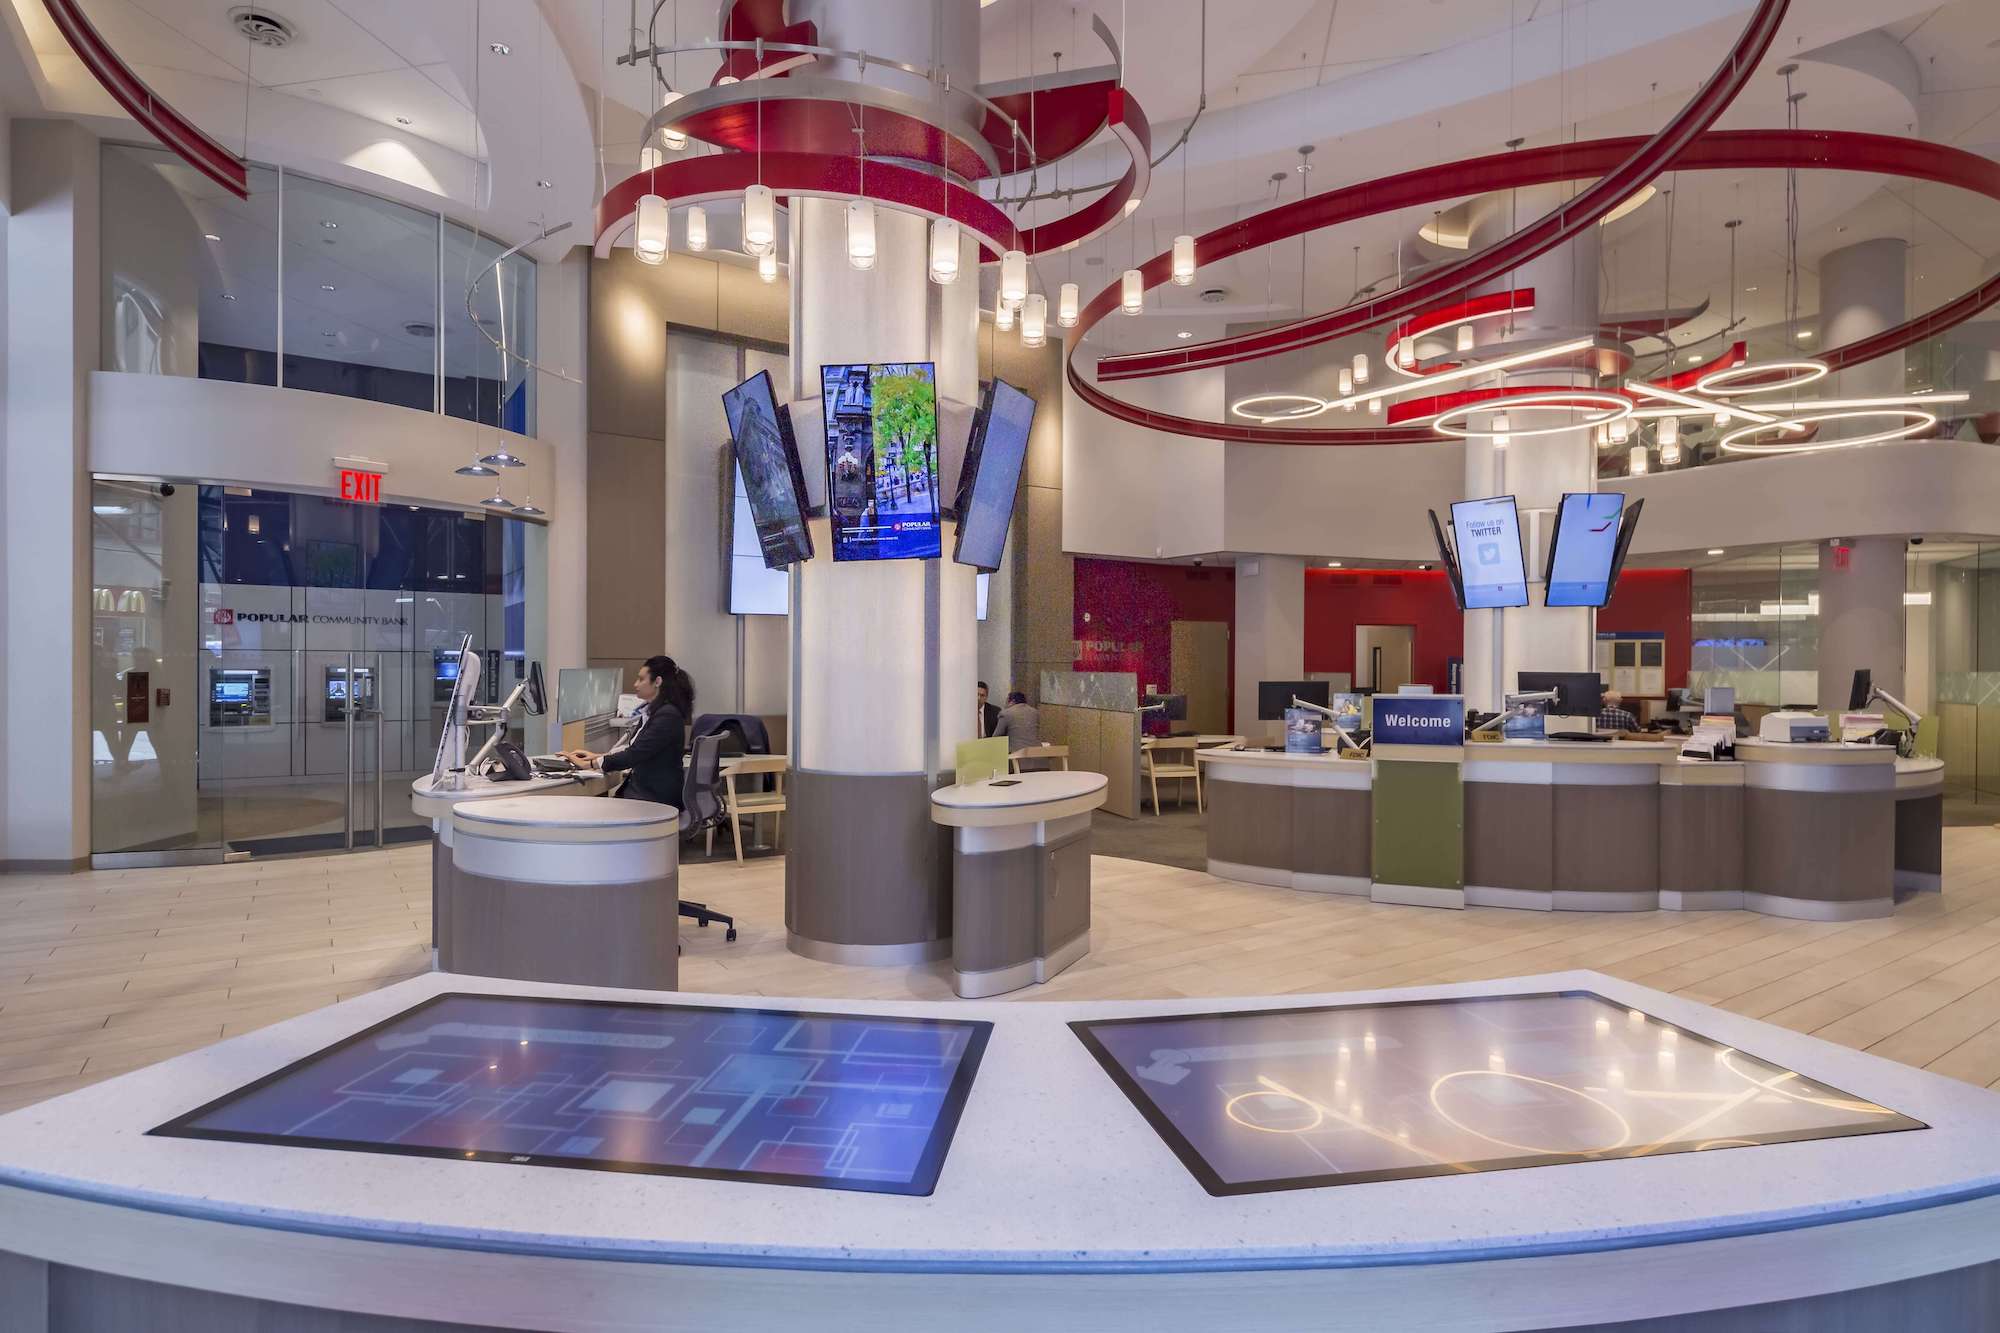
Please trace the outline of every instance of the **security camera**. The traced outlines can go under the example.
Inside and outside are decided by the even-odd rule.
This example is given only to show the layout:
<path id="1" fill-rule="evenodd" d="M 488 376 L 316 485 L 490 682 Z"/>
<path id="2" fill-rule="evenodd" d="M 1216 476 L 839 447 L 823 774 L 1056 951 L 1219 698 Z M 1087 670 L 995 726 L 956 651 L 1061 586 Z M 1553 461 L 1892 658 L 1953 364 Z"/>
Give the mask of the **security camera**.
<path id="1" fill-rule="evenodd" d="M 157 490 L 161 498 L 167 498 L 175 494 L 175 486 L 171 483 L 162 483 Z"/>
<path id="2" fill-rule="evenodd" d="M 1192 565 L 1195 567 L 1201 567 L 1205 564 L 1203 558 L 1197 557 L 1192 559 Z"/>
<path id="3" fill-rule="evenodd" d="M 1913 546 L 1919 546 L 1923 544 L 1926 539 L 1922 536 L 1914 536 L 1909 539 L 1909 544 Z"/>

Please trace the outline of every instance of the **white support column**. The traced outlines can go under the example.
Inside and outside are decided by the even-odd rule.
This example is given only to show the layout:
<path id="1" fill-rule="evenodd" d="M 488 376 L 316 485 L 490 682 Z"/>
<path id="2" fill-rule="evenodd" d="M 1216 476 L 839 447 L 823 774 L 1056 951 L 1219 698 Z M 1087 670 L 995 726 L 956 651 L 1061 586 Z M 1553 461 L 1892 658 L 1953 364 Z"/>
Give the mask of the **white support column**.
<path id="1" fill-rule="evenodd" d="M 1235 573 L 1235 618 L 1233 652 L 1235 671 L 1235 722 L 1238 733 L 1267 744 L 1281 743 L 1284 723 L 1258 721 L 1258 682 L 1266 680 L 1303 680 L 1304 558 L 1292 556 L 1260 555 L 1240 558 Z"/>
<path id="2" fill-rule="evenodd" d="M 550 446 L 555 489 L 549 498 L 536 501 L 550 512 L 547 536 L 544 666 L 548 691 L 553 699 L 560 669 L 587 667 L 587 607 L 588 411 L 584 386 L 547 373 L 538 377 L 537 436 Z M 538 265 L 537 360 L 584 381 L 586 375 L 590 251 L 578 246 L 558 260 Z M 546 749 L 560 750 L 560 724 L 553 708 L 546 718 Z"/>
<path id="3" fill-rule="evenodd" d="M 1904 240 L 1888 237 L 1864 241 L 1826 254 L 1819 267 L 1820 319 L 1818 347 L 1836 347 L 1878 333 L 1905 321 L 1907 250 Z M 1850 398 L 1895 395 L 1905 393 L 1904 354 L 1898 352 L 1842 370 L 1806 391 L 1804 396 Z M 1822 438 L 1832 439 L 1875 432 L 1890 422 L 1885 419 L 1825 423 Z"/>
<path id="4" fill-rule="evenodd" d="M 1906 543 L 1902 537 L 1858 538 L 1838 548 L 1825 541 L 1819 544 L 1818 697 L 1820 709 L 1834 715 L 1847 707 L 1854 670 L 1870 669 L 1874 684 L 1910 703 L 1904 692 L 1905 625 L 1902 598 L 1906 583 Z"/>
<path id="5" fill-rule="evenodd" d="M 91 756 L 88 697 L 90 522 L 86 416 L 88 379 L 99 349 L 98 140 L 68 121 L 14 120 L 11 127 L 11 194 L 6 251 L 6 375 L 4 488 L 0 488 L 0 542 L 5 548 L 4 664 L 0 676 L 11 699 L 33 705 L 9 708 L 2 761 L 11 778 L 0 820 L 0 863 L 76 864 L 89 857 Z"/>

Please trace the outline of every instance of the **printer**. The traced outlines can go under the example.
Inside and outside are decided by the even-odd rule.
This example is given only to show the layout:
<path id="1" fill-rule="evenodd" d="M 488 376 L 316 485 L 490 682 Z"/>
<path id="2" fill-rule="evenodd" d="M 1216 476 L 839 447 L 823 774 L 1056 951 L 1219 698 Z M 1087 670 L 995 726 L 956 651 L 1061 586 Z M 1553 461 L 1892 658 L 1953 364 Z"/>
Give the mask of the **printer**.
<path id="1" fill-rule="evenodd" d="M 1797 711 L 1775 711 L 1765 715 L 1759 724 L 1759 739 L 1768 742 L 1799 743 L 1824 743 L 1833 739 L 1827 718 L 1822 715 Z"/>

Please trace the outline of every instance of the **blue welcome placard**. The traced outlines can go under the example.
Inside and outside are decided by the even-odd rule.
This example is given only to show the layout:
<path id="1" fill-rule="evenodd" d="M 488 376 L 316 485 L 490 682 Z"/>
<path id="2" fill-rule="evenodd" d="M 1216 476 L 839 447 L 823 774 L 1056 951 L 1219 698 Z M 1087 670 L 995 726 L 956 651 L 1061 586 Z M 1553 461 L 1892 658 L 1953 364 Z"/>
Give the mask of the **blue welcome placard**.
<path id="1" fill-rule="evenodd" d="M 1376 745 L 1412 745 L 1457 746 L 1464 742 L 1464 702 L 1462 696 L 1438 695 L 1378 695 L 1373 700 L 1373 740 Z"/>

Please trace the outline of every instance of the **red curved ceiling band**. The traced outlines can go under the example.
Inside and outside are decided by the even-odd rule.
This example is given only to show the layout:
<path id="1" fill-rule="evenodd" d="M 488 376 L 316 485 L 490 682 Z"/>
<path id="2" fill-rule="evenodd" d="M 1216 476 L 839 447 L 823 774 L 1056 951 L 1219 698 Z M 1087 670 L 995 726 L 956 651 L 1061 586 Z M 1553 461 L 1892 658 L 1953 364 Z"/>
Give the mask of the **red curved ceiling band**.
<path id="1" fill-rule="evenodd" d="M 1627 137 L 1529 149 L 1454 162 L 1357 185 L 1274 208 L 1202 239 L 1230 235 L 1231 245 L 1206 252 L 1217 259 L 1307 231 L 1410 205 L 1496 190 L 1593 176 L 1624 159 L 1637 139 Z M 1671 170 L 1820 169 L 1862 172 L 1948 185 L 2000 201 L 2000 163 L 1945 145 L 1890 136 L 1851 132 L 1771 130 L 1709 131 L 1672 161 Z M 1102 391 L 1079 372 L 1074 361 L 1080 338 L 1115 302 L 1115 286 L 1084 310 L 1071 342 L 1070 383 L 1085 401 L 1120 420 L 1201 438 L 1276 444 L 1374 444 L 1411 442 L 1410 433 L 1375 430 L 1291 430 L 1210 422 L 1135 407 Z M 1816 354 L 1834 370 L 1900 350 L 1968 319 L 2000 301 L 2000 275 L 1946 305 L 1868 338 Z M 1171 255 L 1162 253 L 1141 266 L 1145 274 L 1166 277 Z M 1682 374 L 1660 382 L 1681 388 Z M 1720 365 L 1693 368 L 1698 376 Z"/>
<path id="2" fill-rule="evenodd" d="M 1745 342 L 1739 341 L 1732 344 L 1713 359 L 1665 377 L 1654 376 L 1649 382 L 1671 390 L 1686 391 L 1692 389 L 1699 380 L 1710 374 L 1742 364 L 1748 360 L 1747 346 Z"/>
<path id="3" fill-rule="evenodd" d="M 1415 312 L 1394 326 L 1385 340 L 1385 357 L 1391 355 L 1403 339 L 1419 337 L 1435 329 L 1454 325 L 1470 319 L 1512 312 L 1525 312 L 1534 310 L 1535 293 L 1532 287 L 1512 290 L 1484 293 L 1460 300 L 1444 302 Z"/>
<path id="4" fill-rule="evenodd" d="M 1597 222 L 1660 173 L 1685 148 L 1713 125 L 1746 83 L 1773 40 L 1790 0 L 1761 0 L 1750 21 L 1701 90 L 1667 124 L 1581 194 L 1503 240 L 1386 295 L 1267 330 L 1206 343 L 1103 358 L 1096 367 L 1099 382 L 1161 375 L 1240 361 L 1253 350 L 1260 355 L 1314 345 L 1395 319 L 1500 275 L 1551 250 Z M 1090 302 L 1090 311 L 1110 300 L 1111 287 Z M 1197 240 L 1197 264 L 1208 258 Z"/>
<path id="5" fill-rule="evenodd" d="M 977 239 L 993 258 L 1017 241 L 1013 225 L 1003 211 L 973 191 L 932 174 L 887 163 L 870 163 L 865 174 L 865 191 L 859 165 L 854 157 L 792 152 L 714 154 L 667 163 L 653 171 L 634 174 L 608 189 L 598 205 L 594 252 L 602 258 L 631 225 L 640 198 L 649 192 L 660 194 L 672 205 L 738 197 L 747 186 L 761 181 L 779 195 L 798 194 L 847 198 L 864 196 L 897 208 L 933 217 L 949 216 Z"/>
<path id="6" fill-rule="evenodd" d="M 49 15 L 86 68 L 130 116 L 191 166 L 241 200 L 248 197 L 246 164 L 158 97 L 106 43 L 85 18 L 75 0 L 43 0 Z"/>
<path id="7" fill-rule="evenodd" d="M 1086 240 L 1115 224 L 1124 216 L 1125 202 L 1144 198 L 1151 182 L 1150 125 L 1139 104 L 1124 88 L 1111 88 L 1107 123 L 1115 139 L 1126 148 L 1132 163 L 1118 183 L 1089 204 L 1065 216 L 1022 232 L 1022 247 L 1031 257 Z"/>

